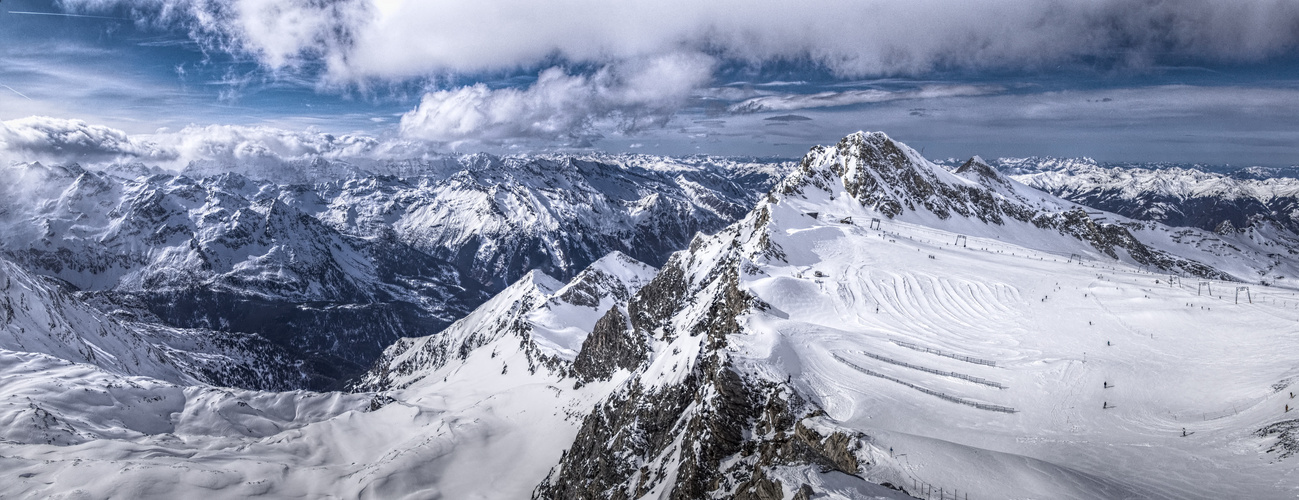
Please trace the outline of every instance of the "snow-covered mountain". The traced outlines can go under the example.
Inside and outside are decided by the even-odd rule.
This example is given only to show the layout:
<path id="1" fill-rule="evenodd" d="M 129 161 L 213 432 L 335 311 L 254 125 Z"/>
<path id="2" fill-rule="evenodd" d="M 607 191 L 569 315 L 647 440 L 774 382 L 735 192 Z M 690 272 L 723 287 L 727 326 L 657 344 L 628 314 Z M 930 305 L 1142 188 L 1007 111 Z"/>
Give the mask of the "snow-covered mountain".
<path id="1" fill-rule="evenodd" d="M 85 303 L 50 279 L 31 274 L 9 261 L 0 258 L 0 345 L 0 349 L 29 353 L 40 353 L 64 360 L 92 365 L 112 374 L 128 376 L 143 376 L 180 384 L 206 384 L 268 390 L 284 390 L 303 385 L 307 376 L 300 359 L 255 335 L 180 329 L 115 317 Z"/>
<path id="2" fill-rule="evenodd" d="M 1158 169 L 1105 167 L 1078 163 L 1067 168 L 1017 176 L 1018 181 L 1077 203 L 1141 220 L 1157 221 L 1166 225 L 1196 227 L 1222 233 L 1236 233 L 1271 225 L 1299 235 L 1299 179 L 1276 177 L 1263 179 L 1243 178 L 1195 169 L 1177 168 Z"/>
<path id="3" fill-rule="evenodd" d="M 60 459 L 36 464 L 25 456 L 0 456 L 0 464 L 20 475 L 20 481 L 0 486 L 0 494 L 44 495 L 76 489 L 94 496 L 176 497 L 189 495 L 203 483 L 216 498 L 316 496 L 320 495 L 356 498 L 526 498 L 572 441 L 585 413 L 627 375 L 589 375 L 582 361 L 600 352 L 588 335 L 653 277 L 655 270 L 616 251 L 589 266 L 566 284 L 537 272 L 530 273 L 439 335 L 402 341 L 392 347 L 361 384 L 386 392 L 358 394 L 274 393 L 175 386 L 143 378 L 125 379 L 43 356 L 0 351 L 0 381 L 32 380 L 0 387 L 0 394 L 23 397 L 7 408 L 0 398 L 0 422 L 10 422 L 0 449 L 22 453 L 53 449 Z M 81 474 L 116 466 L 122 462 L 65 455 L 62 446 L 92 441 L 108 447 L 105 451 L 135 465 L 121 472 L 88 482 Z M 134 486 L 161 473 L 169 477 L 142 493 Z M 239 452 L 192 454 L 193 446 L 235 449 Z M 80 393 L 87 393 L 93 404 L 78 403 Z"/>
<path id="4" fill-rule="evenodd" d="M 492 343 L 517 344 L 527 361 L 527 371 L 533 373 L 543 368 L 580 379 L 606 377 L 612 366 L 594 363 L 594 357 L 604 346 L 584 345 L 586 341 L 597 342 L 599 337 L 590 337 L 591 332 L 609 327 L 621 327 L 625 321 L 625 312 L 621 311 L 636 292 L 653 278 L 655 269 L 616 251 L 590 265 L 566 285 L 538 271 L 533 271 L 442 332 L 430 336 L 402 339 L 388 348 L 372 369 L 357 381 L 355 391 L 381 391 L 406 388 L 428 377 L 455 360 L 464 360 L 470 353 Z"/>
<path id="5" fill-rule="evenodd" d="M 661 264 L 668 254 L 683 247 L 696 232 L 712 232 L 741 217 L 764 191 L 790 167 L 784 163 L 738 163 L 721 159 L 689 161 L 641 156 L 597 158 L 562 156 L 501 157 L 474 155 L 460 159 L 461 168 L 444 177 L 382 177 L 352 178 L 317 188 L 318 200 L 301 201 L 322 220 L 347 233 L 369 235 L 390 229 L 399 239 L 431 255 L 454 263 L 464 274 L 496 291 L 534 269 L 565 280 L 610 251 L 618 250 L 646 263 Z M 448 167 L 440 164 L 434 171 L 445 171 Z"/>
<path id="6" fill-rule="evenodd" d="M 402 175 L 379 174 L 329 162 L 312 162 L 293 175 L 272 169 L 267 176 L 315 183 L 289 184 L 215 171 L 212 165 L 192 165 L 188 175 L 165 174 L 140 166 L 120 166 L 92 172 L 76 166 L 13 165 L 2 172 L 11 182 L 0 188 L 0 248 L 9 258 L 35 272 L 56 277 L 107 302 L 133 305 L 165 325 L 257 334 L 310 361 L 312 388 L 335 387 L 370 365 L 386 346 L 399 337 L 438 331 L 532 268 L 566 279 L 611 251 L 622 251 L 645 261 L 660 262 L 700 231 L 713 231 L 741 217 L 784 168 L 780 163 L 641 157 L 504 157 L 473 155 L 373 167 Z"/>
<path id="7" fill-rule="evenodd" d="M 356 385 L 357 394 L 277 393 L 186 387 L 127 377 L 41 355 L 0 350 L 0 466 L 18 479 L 0 484 L 0 496 L 182 497 L 199 493 L 214 498 L 333 496 L 352 498 L 683 498 L 798 499 L 937 498 L 1278 498 L 1299 492 L 1297 419 L 1287 418 L 1299 370 L 1290 349 L 1299 315 L 1299 287 L 1257 272 L 1292 272 L 1294 260 L 1283 255 L 1270 260 L 1206 230 L 1170 227 L 1093 210 L 1026 186 L 975 158 L 949 171 L 881 133 L 857 133 L 832 146 L 816 148 L 746 214 L 713 235 L 699 234 L 656 270 L 616 251 L 561 279 L 530 271 L 438 334 L 397 341 Z"/>
<path id="8" fill-rule="evenodd" d="M 835 147 L 818 148 L 743 221 L 676 254 L 633 300 L 628 344 L 645 346 L 653 354 L 587 416 L 574 443 L 533 496 L 539 498 L 671 497 L 798 498 L 868 498 L 880 493 L 871 483 L 888 484 L 928 497 L 930 489 L 980 498 L 1172 498 L 1267 497 L 1295 487 L 1292 462 L 1275 462 L 1274 435 L 1292 441 L 1281 406 L 1296 372 L 1292 357 L 1280 351 L 1299 316 L 1294 290 L 1254 286 L 1254 303 L 1233 303 L 1234 283 L 1205 279 L 1217 293 L 1141 270 L 1141 253 L 1166 254 L 1153 265 L 1189 269 L 1191 257 L 1231 265 L 1232 256 L 1210 256 L 1191 245 L 1158 242 L 1159 250 L 1111 223 L 1071 220 L 1078 207 L 1000 177 L 974 160 L 953 174 L 923 159 L 914 151 L 878 133 L 851 135 Z M 1119 258 L 1075 258 L 1110 248 Z"/>

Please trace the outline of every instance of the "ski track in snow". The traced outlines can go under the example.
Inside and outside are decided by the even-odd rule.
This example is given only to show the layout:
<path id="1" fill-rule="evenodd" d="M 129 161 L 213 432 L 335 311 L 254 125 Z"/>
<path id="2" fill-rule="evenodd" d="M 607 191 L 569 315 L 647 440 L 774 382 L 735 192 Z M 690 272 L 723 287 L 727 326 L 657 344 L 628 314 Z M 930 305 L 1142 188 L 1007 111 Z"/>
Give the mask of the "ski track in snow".
<path id="1" fill-rule="evenodd" d="M 1231 297 L 1197 296 L 1196 279 L 1169 287 L 1166 274 L 1153 274 L 1113 260 L 1072 261 L 1059 240 L 1041 250 L 970 236 L 966 248 L 951 245 L 957 234 L 890 220 L 880 231 L 805 217 L 821 200 L 773 209 L 773 226 L 785 229 L 772 240 L 789 254 L 787 265 L 776 261 L 744 286 L 773 308 L 750 323 L 781 338 L 780 348 L 752 351 L 757 356 L 777 356 L 799 385 L 808 388 L 832 418 L 880 439 L 873 446 L 909 454 L 910 463 L 888 474 L 886 463 L 876 473 L 910 486 L 908 477 L 969 492 L 972 498 L 1274 498 L 1299 489 L 1292 465 L 1262 453 L 1268 443 L 1249 433 L 1283 417 L 1282 403 L 1292 401 L 1270 386 L 1299 372 L 1279 347 L 1295 341 L 1299 311 L 1279 304 L 1293 291 L 1249 284 L 1256 297 L 1275 298 L 1236 305 Z M 1016 414 L 996 413 L 962 405 L 857 371 L 848 364 L 964 400 L 1016 408 Z M 972 454 L 1011 453 L 1019 465 L 983 471 Z M 895 339 L 927 349 L 994 361 L 994 367 L 901 346 Z M 1000 389 L 900 364 L 997 381 L 1008 388 Z M 870 220 L 872 214 L 844 210 L 859 220 Z"/>

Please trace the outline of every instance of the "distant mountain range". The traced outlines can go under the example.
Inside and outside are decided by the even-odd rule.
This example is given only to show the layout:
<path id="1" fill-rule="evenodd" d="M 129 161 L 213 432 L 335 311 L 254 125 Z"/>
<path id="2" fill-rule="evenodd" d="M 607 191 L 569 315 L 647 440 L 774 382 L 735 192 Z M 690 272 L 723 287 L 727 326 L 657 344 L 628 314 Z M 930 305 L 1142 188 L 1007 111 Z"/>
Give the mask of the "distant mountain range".
<path id="1" fill-rule="evenodd" d="M 267 169 L 194 165 L 179 175 L 127 164 L 93 172 L 77 166 L 13 165 L 2 171 L 9 184 L 0 187 L 0 252 L 32 271 L 63 280 L 73 291 L 168 326 L 256 334 L 308 361 L 304 388 L 334 388 L 364 370 L 391 343 L 402 336 L 439 331 L 533 268 L 565 279 L 611 251 L 621 251 L 647 262 L 660 263 L 697 233 L 715 231 L 743 215 L 762 192 L 789 168 L 789 164 L 702 158 L 678 159 L 635 156 L 605 157 L 504 157 L 474 155 L 375 166 L 378 173 L 343 164 L 319 161 Z"/>

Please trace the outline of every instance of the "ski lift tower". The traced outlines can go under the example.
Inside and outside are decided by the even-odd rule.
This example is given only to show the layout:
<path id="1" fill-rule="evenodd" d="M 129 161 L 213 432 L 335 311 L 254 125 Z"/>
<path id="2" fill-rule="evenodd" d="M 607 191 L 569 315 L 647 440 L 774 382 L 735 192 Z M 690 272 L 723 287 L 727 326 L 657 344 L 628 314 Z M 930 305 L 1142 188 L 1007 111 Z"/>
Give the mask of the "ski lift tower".
<path id="1" fill-rule="evenodd" d="M 958 245 L 962 247 L 967 247 L 968 238 L 964 235 L 958 235 L 956 238 L 955 245 Z"/>
<path id="2" fill-rule="evenodd" d="M 1212 296 L 1211 282 L 1207 281 L 1199 281 L 1197 289 L 1197 295 L 1202 295 L 1203 290 L 1207 288 L 1210 296 Z"/>
<path id="3" fill-rule="evenodd" d="M 1239 304 L 1239 296 L 1242 291 L 1246 294 L 1248 302 L 1252 304 L 1252 297 L 1250 293 L 1250 288 L 1246 286 L 1236 286 L 1235 300 L 1235 304 Z"/>
<path id="4" fill-rule="evenodd" d="M 1071 263 L 1076 260 L 1081 264 L 1082 262 L 1082 256 L 1078 254 L 1074 253 L 1071 253 L 1069 259 L 1066 263 Z"/>
<path id="5" fill-rule="evenodd" d="M 877 230 L 881 229 L 881 220 L 878 218 L 872 218 L 868 228 Z"/>

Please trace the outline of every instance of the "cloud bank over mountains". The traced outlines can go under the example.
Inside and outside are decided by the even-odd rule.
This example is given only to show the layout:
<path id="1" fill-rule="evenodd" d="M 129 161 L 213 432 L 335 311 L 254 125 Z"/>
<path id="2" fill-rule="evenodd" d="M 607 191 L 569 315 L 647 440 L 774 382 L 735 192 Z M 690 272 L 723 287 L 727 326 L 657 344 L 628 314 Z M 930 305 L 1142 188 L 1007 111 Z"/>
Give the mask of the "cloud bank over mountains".
<path id="1" fill-rule="evenodd" d="M 128 17 L 143 29 L 182 31 L 204 49 L 251 59 L 272 74 L 312 83 L 324 91 L 414 82 L 425 89 L 417 106 L 401 116 L 400 136 L 447 145 L 535 140 L 564 145 L 587 144 L 608 134 L 631 134 L 667 123 L 672 116 L 717 88 L 720 68 L 750 68 L 756 75 L 781 64 L 807 67 L 839 79 L 891 76 L 921 76 L 935 72 L 1028 71 L 1065 67 L 1104 71 L 1130 71 L 1172 65 L 1252 63 L 1299 49 L 1299 2 L 1288 0 L 992 0 L 981 2 L 950 0 L 811 0 L 803 2 L 719 0 L 704 2 L 689 0 L 422 1 L 412 0 L 64 0 L 59 4 L 70 12 Z M 721 106 L 732 113 L 798 110 L 910 99 L 997 94 L 996 86 L 936 84 L 907 89 L 865 89 L 749 95 Z M 531 82 L 504 86 L 464 82 L 465 75 L 537 75 Z"/>
<path id="2" fill-rule="evenodd" d="M 417 158 L 435 153 L 428 143 L 395 139 L 385 140 L 365 135 L 336 135 L 308 130 L 299 132 L 270 127 L 221 125 L 193 126 L 176 131 L 161 130 L 152 134 L 128 134 L 123 131 L 78 120 L 35 116 L 0 122 L 0 162 L 39 161 L 56 163 L 77 162 L 87 165 L 99 165 L 113 163 L 138 163 L 176 170 L 198 161 L 225 165 L 322 159 L 354 161 Z"/>
<path id="3" fill-rule="evenodd" d="M 629 150 L 658 154 L 704 153 L 741 156 L 801 154 L 809 145 L 828 142 L 821 133 L 875 127 L 896 131 L 897 136 L 927 138 L 931 157 L 1006 156 L 1092 156 L 1104 161 L 1164 161 L 1194 163 L 1296 165 L 1292 123 L 1299 114 L 1299 90 L 1234 87 L 1157 86 L 1147 88 L 937 97 L 927 100 L 898 98 L 877 103 L 865 121 L 861 113 L 838 111 L 791 101 L 794 94 L 772 94 L 781 105 L 798 106 L 797 115 L 782 111 L 739 113 L 711 119 L 677 117 L 664 128 L 651 126 L 631 135 L 604 138 L 600 144 L 643 143 Z M 458 130 L 446 128 L 474 113 L 463 103 L 426 102 L 403 118 L 403 126 L 430 127 L 415 120 L 431 120 L 445 135 L 417 138 L 388 134 L 332 134 L 310 128 L 291 130 L 268 126 L 206 125 L 136 134 L 86 121 L 36 116 L 0 122 L 0 163 L 35 161 L 90 165 L 136 162 L 178 171 L 195 161 L 217 166 L 266 165 L 318 159 L 341 160 L 357 164 L 434 157 L 449 153 L 489 150 L 499 153 L 525 152 L 507 137 L 519 136 L 543 145 L 530 151 L 584 149 L 598 138 L 602 123 L 581 123 L 578 118 L 595 108 L 565 109 L 560 105 L 599 86 L 586 79 L 557 73 L 563 91 L 541 97 L 531 90 L 475 88 L 502 109 L 495 122 L 486 119 Z M 622 106 L 633 92 L 614 84 L 599 109 L 605 123 L 624 120 Z M 497 147 L 485 149 L 483 142 L 455 143 L 471 136 L 463 130 L 488 130 L 495 127 Z M 580 132 L 566 137 L 544 121 L 550 112 L 559 114 L 554 120 Z M 760 135 L 792 144 L 793 154 L 752 139 Z M 519 112 L 536 116 L 529 128 L 509 120 Z M 1202 116 L 1213 116 L 1233 127 L 1199 123 Z M 468 115 L 429 116 L 450 110 Z"/>
<path id="4" fill-rule="evenodd" d="M 1277 55 L 1299 46 L 1299 4 L 1289 0 L 992 0 L 974 3 L 955 0 L 811 0 L 800 2 L 737 0 L 637 0 L 614 2 L 601 0 L 501 1 L 453 0 L 434 2 L 413 0 L 63 0 L 62 5 L 74 11 L 95 14 L 127 12 L 141 24 L 185 27 L 194 39 L 212 48 L 245 53 L 276 70 L 324 63 L 325 77 L 334 81 L 401 80 L 448 72 L 480 72 L 539 66 L 553 60 L 598 64 L 701 51 L 720 58 L 756 63 L 807 59 L 845 77 L 925 73 L 938 68 L 1029 68 L 1072 63 L 1142 66 L 1178 61 L 1250 61 Z"/>
<path id="5" fill-rule="evenodd" d="M 591 148 L 669 154 L 799 155 L 811 144 L 834 140 L 855 129 L 885 129 L 940 154 L 1087 154 L 1118 160 L 1164 159 L 1294 164 L 1299 154 L 1285 137 L 1299 125 L 1299 3 L 1292 0 L 991 0 L 973 3 L 953 0 L 629 1 L 173 0 L 16 0 L 0 16 L 0 127 L 0 157 L 22 161 L 139 161 L 176 169 L 196 160 L 230 162 L 266 159 L 417 157 L 435 152 L 517 152 Z"/>

